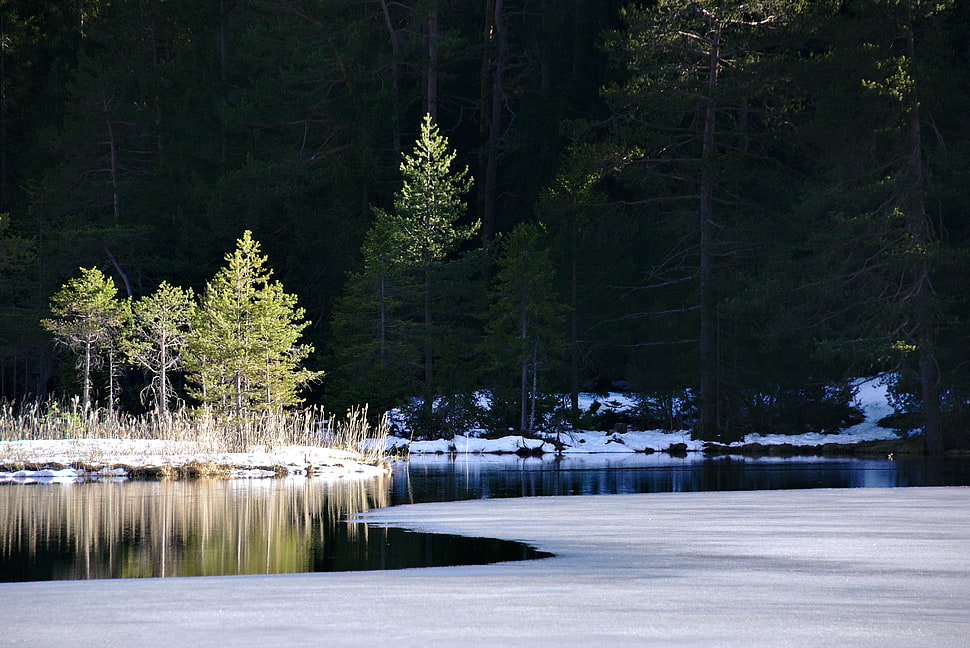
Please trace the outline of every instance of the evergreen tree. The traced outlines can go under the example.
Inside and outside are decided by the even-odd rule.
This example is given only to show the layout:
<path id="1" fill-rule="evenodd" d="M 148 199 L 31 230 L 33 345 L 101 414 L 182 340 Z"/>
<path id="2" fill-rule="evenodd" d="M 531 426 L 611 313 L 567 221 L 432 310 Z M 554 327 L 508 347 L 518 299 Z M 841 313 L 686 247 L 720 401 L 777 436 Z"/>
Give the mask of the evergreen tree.
<path id="1" fill-rule="evenodd" d="M 109 361 L 109 386 L 111 406 L 114 400 L 114 362 L 118 339 L 126 318 L 126 304 L 116 300 L 117 289 L 112 279 L 103 275 L 100 270 L 80 268 L 81 275 L 68 281 L 51 299 L 51 310 L 54 318 L 42 320 L 42 325 L 56 336 L 57 341 L 77 354 L 77 366 L 83 387 L 82 396 L 83 407 L 87 410 L 92 406 L 92 380 L 93 370 L 105 361 Z"/>
<path id="2" fill-rule="evenodd" d="M 27 390 L 25 372 L 19 369 L 27 363 L 17 359 L 18 355 L 25 355 L 29 339 L 34 345 L 41 341 L 44 347 L 49 346 L 49 337 L 40 330 L 36 323 L 41 316 L 33 295 L 32 277 L 37 268 L 36 259 L 37 244 L 33 238 L 20 235 L 12 227 L 9 215 L 0 213 L 0 362 L 4 368 L 0 393 L 6 396 Z"/>
<path id="3" fill-rule="evenodd" d="M 961 166 L 947 108 L 957 93 L 942 64 L 958 58 L 949 50 L 945 28 L 953 10 L 953 2 L 923 2 L 919 0 L 866 0 L 854 3 L 852 12 L 833 11 L 823 17 L 828 55 L 811 60 L 817 86 L 810 127 L 822 155 L 813 183 L 817 188 L 804 202 L 814 228 L 825 233 L 822 245 L 816 244 L 814 266 L 824 268 L 826 319 L 834 322 L 826 343 L 846 355 L 866 358 L 873 367 L 913 372 L 913 393 L 902 399 L 921 414 L 928 454 L 944 453 L 945 387 L 941 386 L 940 332 L 945 329 L 949 299 L 937 293 L 937 283 L 953 270 L 942 270 L 953 261 L 943 242 L 950 234 L 943 218 L 955 209 L 939 182 Z"/>
<path id="4" fill-rule="evenodd" d="M 485 345 L 493 367 L 506 374 L 517 374 L 519 415 L 518 426 L 522 432 L 531 432 L 535 429 L 540 371 L 548 368 L 563 339 L 565 309 L 559 304 L 554 286 L 555 272 L 548 249 L 544 245 L 545 228 L 540 224 L 519 224 L 507 238 L 492 294 L 492 301 L 488 316 Z"/>
<path id="5" fill-rule="evenodd" d="M 726 438 L 731 434 L 726 399 L 731 390 L 729 380 L 739 372 L 725 368 L 726 344 L 732 336 L 721 316 L 721 304 L 731 297 L 730 266 L 744 249 L 741 232 L 752 225 L 745 221 L 761 208 L 755 199 L 766 193 L 777 171 L 770 130 L 779 122 L 778 91 L 784 80 L 772 76 L 766 64 L 777 45 L 771 31 L 788 15 L 791 3 L 779 0 L 740 5 L 701 0 L 664 0 L 623 12 L 627 27 L 607 44 L 629 75 L 624 81 L 607 88 L 605 95 L 615 114 L 611 139 L 616 148 L 603 151 L 603 167 L 612 167 L 610 181 L 620 184 L 614 194 L 628 210 L 628 231 L 638 226 L 637 239 L 649 232 L 650 239 L 638 241 L 640 256 L 624 294 L 627 311 L 618 315 L 618 321 L 651 323 L 639 332 L 626 326 L 627 345 L 657 344 L 656 334 L 671 335 L 662 320 L 687 320 L 674 331 L 680 342 L 696 345 L 697 431 L 702 438 Z"/>
<path id="6" fill-rule="evenodd" d="M 471 238 L 479 229 L 479 221 L 465 227 L 456 223 L 464 214 L 467 206 L 460 197 L 470 189 L 472 182 L 467 169 L 452 169 L 457 154 L 449 149 L 448 139 L 441 135 L 430 115 L 426 115 L 412 153 L 403 153 L 400 169 L 403 179 L 402 187 L 395 195 L 393 212 L 377 218 L 387 220 L 387 226 L 393 231 L 392 238 L 400 245 L 397 254 L 406 271 L 417 275 L 422 289 L 422 340 L 426 394 L 426 406 L 430 407 L 433 373 L 434 340 L 437 335 L 433 328 L 434 278 L 436 270 L 460 243 Z"/>
<path id="7" fill-rule="evenodd" d="M 302 331 L 310 324 L 304 319 L 305 311 L 296 305 L 296 297 L 284 292 L 281 283 L 272 279 L 272 271 L 264 266 L 268 258 L 261 255 L 259 245 L 247 230 L 237 242 L 237 249 L 224 257 L 227 263 L 207 285 L 200 303 L 190 316 L 192 330 L 187 339 L 183 357 L 189 381 L 195 385 L 189 392 L 205 406 L 221 414 L 242 418 L 259 411 L 276 411 L 300 403 L 299 388 L 320 374 L 301 368 L 300 364 L 312 350 L 311 346 L 298 344 Z"/>
<path id="8" fill-rule="evenodd" d="M 361 398 L 380 411 L 393 406 L 415 389 L 420 360 L 415 343 L 414 321 L 404 309 L 407 303 L 413 304 L 416 288 L 404 272 L 397 235 L 387 214 L 375 209 L 376 220 L 366 235 L 361 251 L 364 258 L 364 268 L 348 278 L 344 293 L 335 306 L 332 324 L 335 341 L 335 356 L 338 367 L 336 379 L 345 405 L 357 404 Z"/>
<path id="9" fill-rule="evenodd" d="M 155 412 L 160 421 L 168 420 L 169 406 L 175 395 L 171 380 L 172 373 L 181 368 L 180 353 L 189 332 L 189 318 L 193 305 L 192 291 L 179 288 L 163 282 L 155 293 L 138 300 L 132 304 L 132 321 L 123 347 L 129 362 L 147 371 L 152 378 L 148 388 L 152 392 Z"/>

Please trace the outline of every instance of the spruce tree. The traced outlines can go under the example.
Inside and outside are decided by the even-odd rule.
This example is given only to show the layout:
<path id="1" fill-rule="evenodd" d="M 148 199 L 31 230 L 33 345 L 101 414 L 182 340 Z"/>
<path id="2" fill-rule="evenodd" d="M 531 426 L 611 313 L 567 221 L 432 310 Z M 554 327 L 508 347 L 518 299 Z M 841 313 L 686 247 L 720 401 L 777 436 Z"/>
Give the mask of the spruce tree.
<path id="1" fill-rule="evenodd" d="M 732 276 L 740 272 L 748 235 L 764 226 L 754 217 L 760 207 L 754 199 L 772 194 L 777 163 L 765 163 L 775 151 L 769 128 L 785 119 L 784 77 L 769 73 L 775 31 L 795 9 L 789 0 L 772 0 L 746 5 L 700 0 L 664 0 L 625 10 L 626 29 L 607 41 L 608 50 L 627 69 L 627 79 L 607 87 L 604 94 L 614 113 L 606 146 L 598 145 L 604 168 L 611 168 L 610 181 L 627 212 L 627 224 L 650 234 L 639 243 L 630 270 L 621 270 L 620 260 L 610 261 L 614 272 L 629 272 L 632 280 L 623 293 L 624 312 L 620 316 L 629 349 L 652 345 L 667 351 L 688 344 L 693 345 L 697 410 L 696 437 L 727 442 L 740 433 L 732 424 L 730 397 L 737 391 L 736 377 L 741 373 L 727 363 L 737 333 L 724 318 L 724 305 L 734 297 Z M 642 329 L 638 331 L 627 325 L 639 319 Z"/>
<path id="2" fill-rule="evenodd" d="M 312 350 L 311 346 L 298 344 L 302 332 L 310 323 L 304 319 L 305 311 L 296 305 L 297 297 L 284 292 L 281 283 L 272 279 L 272 271 L 264 266 L 268 258 L 261 255 L 259 245 L 247 230 L 237 242 L 237 249 L 224 257 L 227 263 L 207 285 L 200 302 L 190 315 L 192 330 L 187 339 L 184 358 L 189 380 L 194 386 L 188 392 L 208 409 L 240 419 L 260 411 L 279 411 L 300 402 L 299 387 L 318 375 L 299 366 Z"/>
<path id="3" fill-rule="evenodd" d="M 939 182 L 961 166 L 961 148 L 952 146 L 952 130 L 946 123 L 946 105 L 966 105 L 944 71 L 947 60 L 954 56 L 944 28 L 952 18 L 953 2 L 877 1 L 856 3 L 852 12 L 820 12 L 828 55 L 810 60 L 820 80 L 808 126 L 816 136 L 813 143 L 820 152 L 815 189 L 804 202 L 815 236 L 825 236 L 824 245 L 815 244 L 812 266 L 826 270 L 812 279 L 832 315 L 825 317 L 826 348 L 878 369 L 898 372 L 893 389 L 909 411 L 920 414 L 927 454 L 942 455 L 947 445 L 944 432 L 947 410 L 964 400 L 947 393 L 942 372 L 950 360 L 940 338 L 947 327 L 964 328 L 952 306 L 960 300 L 937 291 L 960 265 L 950 244 L 950 223 L 963 222 L 964 201 Z"/>
<path id="4" fill-rule="evenodd" d="M 338 367 L 338 390 L 348 406 L 364 397 L 372 406 L 380 409 L 398 404 L 414 386 L 420 365 L 420 357 L 415 344 L 415 323 L 406 315 L 405 303 L 413 303 L 417 288 L 403 271 L 399 236 L 385 211 L 375 209 L 376 221 L 366 235 L 361 250 L 364 260 L 364 269 L 349 276 L 344 289 L 344 294 L 336 303 L 331 324 L 336 342 L 335 354 Z"/>

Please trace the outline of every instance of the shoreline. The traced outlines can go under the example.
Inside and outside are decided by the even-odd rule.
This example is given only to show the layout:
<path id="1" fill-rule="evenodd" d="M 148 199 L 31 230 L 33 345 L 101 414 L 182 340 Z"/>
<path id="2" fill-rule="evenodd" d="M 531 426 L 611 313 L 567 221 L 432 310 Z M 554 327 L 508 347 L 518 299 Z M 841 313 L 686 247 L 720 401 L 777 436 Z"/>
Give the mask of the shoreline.
<path id="1" fill-rule="evenodd" d="M 815 445 L 785 443 L 729 445 L 706 443 L 699 449 L 689 448 L 684 444 L 672 444 L 662 451 L 653 449 L 613 451 L 600 450 L 557 452 L 544 451 L 541 447 L 510 450 L 501 445 L 494 450 L 414 452 L 398 457 L 391 456 L 365 461 L 347 452 L 324 448 L 290 447 L 275 453 L 260 447 L 250 453 L 165 453 L 129 451 L 125 454 L 108 455 L 92 447 L 82 447 L 112 440 L 0 441 L 0 452 L 27 454 L 32 443 L 42 449 L 20 459 L 10 459 L 0 453 L 0 483 L 32 483 L 40 481 L 66 482 L 108 480 L 198 479 L 258 479 L 303 476 L 310 478 L 368 478 L 392 473 L 392 461 L 445 456 L 459 458 L 516 456 L 521 459 L 563 459 L 573 457 L 665 454 L 673 458 L 725 458 L 772 459 L 805 458 L 909 459 L 926 458 L 921 436 L 904 439 L 864 441 Z M 950 451 L 942 458 L 964 458 L 970 455 L 964 451 Z"/>
<path id="2" fill-rule="evenodd" d="M 368 478 L 391 473 L 390 464 L 383 458 L 367 459 L 353 452 L 313 446 L 255 446 L 245 453 L 210 452 L 193 443 L 160 440 L 112 439 L 62 439 L 30 441 L 0 441 L 0 483 L 44 481 L 122 480 L 131 479 L 192 479 L 196 478 L 241 479 L 279 478 L 300 475 L 310 478 Z"/>

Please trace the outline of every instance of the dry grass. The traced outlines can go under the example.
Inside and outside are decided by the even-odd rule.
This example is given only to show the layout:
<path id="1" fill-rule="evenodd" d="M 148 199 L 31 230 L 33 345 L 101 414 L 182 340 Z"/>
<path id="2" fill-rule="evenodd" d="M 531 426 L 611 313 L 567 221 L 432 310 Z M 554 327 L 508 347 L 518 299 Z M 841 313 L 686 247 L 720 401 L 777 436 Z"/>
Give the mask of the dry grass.
<path id="1" fill-rule="evenodd" d="M 152 415 L 129 415 L 102 409 L 84 410 L 76 400 L 66 404 L 56 403 L 0 404 L 0 441 L 70 439 L 148 439 L 163 440 L 176 444 L 193 443 L 197 453 L 247 452 L 255 446 L 261 446 L 271 452 L 273 448 L 292 445 L 331 448 L 350 452 L 363 462 L 376 463 L 386 458 L 385 445 L 388 429 L 384 417 L 375 427 L 368 424 L 366 407 L 350 410 L 342 417 L 335 417 L 316 407 L 293 411 L 260 414 L 244 419 L 230 419 L 197 412 L 179 411 L 163 421 Z"/>

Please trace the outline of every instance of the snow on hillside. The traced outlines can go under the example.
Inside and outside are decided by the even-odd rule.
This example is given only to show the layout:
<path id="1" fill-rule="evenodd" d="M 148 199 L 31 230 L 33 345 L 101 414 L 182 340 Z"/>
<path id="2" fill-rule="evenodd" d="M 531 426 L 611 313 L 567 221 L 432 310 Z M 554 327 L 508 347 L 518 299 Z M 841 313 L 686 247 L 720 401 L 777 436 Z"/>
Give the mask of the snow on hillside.
<path id="1" fill-rule="evenodd" d="M 880 420 L 894 413 L 894 409 L 889 403 L 887 385 L 880 379 L 859 380 L 856 384 L 856 395 L 854 403 L 863 413 L 864 421 L 856 425 L 842 430 L 837 434 L 827 434 L 811 433 L 792 436 L 782 435 L 761 435 L 753 434 L 745 437 L 744 443 L 757 443 L 767 445 L 782 443 L 789 443 L 796 446 L 815 445 L 823 443 L 835 443 L 844 444 L 878 440 L 890 440 L 898 438 L 897 432 L 893 429 L 878 426 Z"/>

